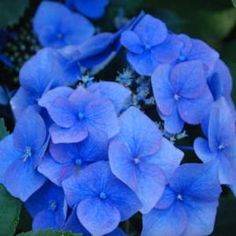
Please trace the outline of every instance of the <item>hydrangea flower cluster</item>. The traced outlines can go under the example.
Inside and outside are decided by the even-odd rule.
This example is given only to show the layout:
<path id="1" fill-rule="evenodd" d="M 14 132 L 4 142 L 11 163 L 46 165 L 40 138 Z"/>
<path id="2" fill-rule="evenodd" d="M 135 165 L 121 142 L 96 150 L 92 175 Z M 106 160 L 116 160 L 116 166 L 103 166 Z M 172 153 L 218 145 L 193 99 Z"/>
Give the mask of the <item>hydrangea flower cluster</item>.
<path id="1" fill-rule="evenodd" d="M 163 22 L 147 14 L 142 13 L 130 21 L 116 33 L 100 33 L 92 36 L 95 32 L 91 23 L 82 16 L 71 11 L 62 4 L 44 1 L 40 6 L 33 21 L 35 32 L 42 46 L 46 46 L 24 64 L 20 72 L 20 87 L 11 100 L 12 109 L 17 123 L 12 133 L 0 142 L 0 183 L 4 185 L 11 195 L 21 200 L 33 219 L 33 230 L 51 228 L 98 236 L 103 235 L 118 236 L 127 234 L 119 227 L 134 216 L 142 216 L 142 236 L 170 236 L 209 235 L 213 230 L 222 185 L 228 185 L 236 196 L 236 144 L 235 109 L 231 99 L 232 79 L 226 65 L 220 60 L 217 52 L 201 40 L 191 38 L 183 34 L 178 35 L 169 31 Z M 196 137 L 192 147 L 201 163 L 190 163 L 184 156 L 184 149 L 171 140 L 164 134 L 177 135 L 183 132 L 185 126 L 200 126 L 203 137 Z M 117 82 L 104 80 L 84 82 L 86 78 L 94 77 L 103 68 L 118 54 L 122 47 L 127 51 L 127 61 L 131 69 L 126 70 L 118 75 Z M 109 1 L 65 1 L 69 6 L 92 18 L 99 18 Z M 152 99 L 157 112 L 151 118 L 145 110 L 145 104 L 153 105 L 147 101 L 147 96 Z M 136 94 L 143 98 L 133 102 L 133 84 L 138 85 Z M 90 12 L 87 2 L 96 5 L 96 11 Z M 156 123 L 161 120 L 161 127 Z"/>

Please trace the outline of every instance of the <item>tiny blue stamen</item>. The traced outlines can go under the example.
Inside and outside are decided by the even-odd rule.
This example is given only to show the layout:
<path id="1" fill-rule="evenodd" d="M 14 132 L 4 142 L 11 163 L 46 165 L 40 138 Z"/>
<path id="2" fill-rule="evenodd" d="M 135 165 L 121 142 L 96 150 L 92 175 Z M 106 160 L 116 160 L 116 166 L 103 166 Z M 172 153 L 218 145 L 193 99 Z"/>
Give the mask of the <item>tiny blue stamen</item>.
<path id="1" fill-rule="evenodd" d="M 180 96 L 178 94 L 174 94 L 174 98 L 177 102 L 179 100 Z"/>
<path id="2" fill-rule="evenodd" d="M 32 151 L 31 147 L 27 146 L 26 146 L 24 155 L 23 156 L 23 161 L 25 161 L 30 157 L 32 156 Z"/>
<path id="3" fill-rule="evenodd" d="M 80 166 L 82 164 L 82 160 L 79 158 L 78 157 L 75 161 L 75 164 Z"/>
<path id="4" fill-rule="evenodd" d="M 226 147 L 222 144 L 221 143 L 218 147 L 218 151 L 219 149 L 220 151 L 224 149 Z"/>
<path id="5" fill-rule="evenodd" d="M 138 158 L 134 158 L 134 162 L 135 164 L 139 164 L 140 163 L 140 159 Z"/>
<path id="6" fill-rule="evenodd" d="M 102 192 L 101 192 L 99 196 L 101 200 L 102 198 L 103 200 L 107 198 L 107 197 L 106 193 Z"/>
<path id="7" fill-rule="evenodd" d="M 79 120 L 83 120 L 84 118 L 84 113 L 80 112 L 79 111 L 78 116 Z"/>
<path id="8" fill-rule="evenodd" d="M 178 200 L 183 201 L 183 198 L 181 194 L 178 194 L 177 197 Z"/>

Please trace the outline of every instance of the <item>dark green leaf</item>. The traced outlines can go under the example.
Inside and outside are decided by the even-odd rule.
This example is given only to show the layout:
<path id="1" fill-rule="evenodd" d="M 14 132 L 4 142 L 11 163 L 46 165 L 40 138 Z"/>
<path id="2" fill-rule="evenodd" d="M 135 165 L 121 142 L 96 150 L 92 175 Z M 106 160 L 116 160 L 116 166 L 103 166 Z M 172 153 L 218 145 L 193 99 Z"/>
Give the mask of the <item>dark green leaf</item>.
<path id="1" fill-rule="evenodd" d="M 15 231 L 19 221 L 19 217 L 21 208 L 21 203 L 18 199 L 14 198 L 11 196 L 9 194 L 1 184 L 0 186 L 0 236 L 10 236 L 14 235 Z"/>
<path id="2" fill-rule="evenodd" d="M 236 0 L 232 0 L 233 6 L 236 7 Z"/>
<path id="3" fill-rule="evenodd" d="M 70 232 L 55 231 L 53 230 L 39 230 L 41 231 L 33 232 L 32 231 L 30 232 L 23 233 L 16 235 L 19 236 L 82 236 L 82 234 L 74 234 Z"/>
<path id="4" fill-rule="evenodd" d="M 0 28 L 2 28 L 12 24 L 17 23 L 18 19 L 22 16 L 25 10 L 28 5 L 29 1 L 27 0 L 16 0 L 12 1 L 6 0 L 1 0 L 0 3 L 1 14 L 0 15 Z"/>
<path id="5" fill-rule="evenodd" d="M 0 118 L 0 140 L 9 134 L 5 126 L 5 123 L 3 118 Z"/>

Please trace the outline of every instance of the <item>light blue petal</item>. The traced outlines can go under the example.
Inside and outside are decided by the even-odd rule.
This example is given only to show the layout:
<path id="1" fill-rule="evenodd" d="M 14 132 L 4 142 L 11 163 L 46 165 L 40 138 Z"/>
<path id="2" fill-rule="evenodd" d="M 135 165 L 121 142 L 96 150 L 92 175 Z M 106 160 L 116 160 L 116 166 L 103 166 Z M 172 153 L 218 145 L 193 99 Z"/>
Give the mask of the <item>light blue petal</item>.
<path id="1" fill-rule="evenodd" d="M 117 208 L 113 206 L 105 201 L 103 201 L 100 199 L 87 199 L 85 200 L 81 201 L 77 208 L 77 215 L 79 219 L 82 224 L 91 234 L 96 235 L 103 235 L 112 232 L 118 225 L 120 221 L 120 214 Z"/>

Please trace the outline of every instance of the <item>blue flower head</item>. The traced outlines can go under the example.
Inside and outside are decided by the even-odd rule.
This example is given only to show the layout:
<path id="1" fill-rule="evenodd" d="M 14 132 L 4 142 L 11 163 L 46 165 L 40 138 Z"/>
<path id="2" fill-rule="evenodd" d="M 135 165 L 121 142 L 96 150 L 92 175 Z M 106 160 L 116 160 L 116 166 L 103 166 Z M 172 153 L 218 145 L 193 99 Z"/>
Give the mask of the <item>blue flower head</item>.
<path id="1" fill-rule="evenodd" d="M 74 90 L 69 97 L 62 97 L 59 92 L 57 97 L 53 94 L 53 101 L 52 99 L 50 105 L 45 107 L 54 123 L 50 128 L 49 132 L 50 132 L 53 143 L 75 143 L 79 142 L 83 140 L 90 135 L 96 130 L 104 132 L 107 136 L 108 140 L 109 139 L 118 133 L 119 129 L 118 118 L 116 114 L 115 108 L 110 100 L 91 92 L 81 86 Z M 47 93 L 45 100 L 50 100 L 53 93 Z"/>
<path id="2" fill-rule="evenodd" d="M 109 4 L 109 0 L 66 0 L 66 4 L 72 8 L 73 9 L 75 9 L 85 15 L 91 18 L 96 19 L 101 18 L 104 14 L 106 6 Z"/>
<path id="3" fill-rule="evenodd" d="M 209 162 L 216 163 L 218 167 L 219 177 L 221 184 L 235 184 L 236 174 L 236 140 L 235 119 L 231 110 L 225 98 L 222 97 L 214 103 L 210 111 L 207 132 L 208 141 L 205 139 L 200 137 L 195 140 L 194 145 L 194 149 L 199 158 L 204 162 Z"/>
<path id="4" fill-rule="evenodd" d="M 69 177 L 73 174 L 75 174 L 87 165 L 100 160 L 107 160 L 108 154 L 108 140 L 107 135 L 103 132 L 96 130 L 94 130 L 92 134 L 87 137 L 86 139 L 79 143 L 73 144 L 55 144 L 51 143 L 50 148 L 50 155 L 46 155 L 43 159 L 38 168 L 38 171 L 48 178 L 52 182 L 60 186 L 62 181 Z"/>
<path id="5" fill-rule="evenodd" d="M 143 216 L 143 227 L 142 236 L 152 236 L 161 235 L 176 236 L 209 235 L 213 230 L 218 202 L 221 190 L 216 169 L 214 166 L 207 164 L 182 164 L 175 172 L 169 181 L 169 183 L 162 197 L 153 210 L 149 213 Z"/>
<path id="6" fill-rule="evenodd" d="M 45 181 L 45 177 L 38 172 L 36 168 L 39 164 L 47 146 L 46 137 L 46 128 L 43 120 L 37 112 L 30 108 L 28 108 L 17 122 L 13 133 L 0 142 L 0 150 L 1 148 L 0 157 L 0 181 L 7 189 L 12 195 L 25 201 L 38 189 L 42 186 Z"/>
<path id="7" fill-rule="evenodd" d="M 135 194 L 123 183 L 116 178 L 112 173 L 107 162 L 103 161 L 99 161 L 81 170 L 78 175 L 74 175 L 62 182 L 62 184 L 68 204 L 72 207 L 76 207 L 77 216 L 82 225 L 93 235 L 101 235 L 110 233 L 117 227 L 120 221 L 123 221 L 128 219 L 140 209 L 141 205 Z"/>
<path id="8" fill-rule="evenodd" d="M 211 93 L 207 84 L 207 81 L 203 65 L 200 61 L 188 61 L 186 62 L 180 63 L 173 67 L 169 65 L 160 65 L 155 71 L 152 76 L 152 87 L 157 107 L 165 123 L 165 129 L 170 133 L 176 133 L 181 132 L 185 122 L 193 125 L 200 124 L 213 100 Z"/>
<path id="9" fill-rule="evenodd" d="M 25 202 L 25 206 L 28 211 L 33 219 L 32 229 L 35 231 L 45 229 L 61 229 L 65 222 L 67 214 L 67 206 L 63 190 L 48 181 Z"/>
<path id="10" fill-rule="evenodd" d="M 122 45 L 128 50 L 127 58 L 129 63 L 132 65 L 136 72 L 142 75 L 151 75 L 157 66 L 163 63 L 169 63 L 173 62 L 178 58 L 182 44 L 180 40 L 174 35 L 169 33 L 164 23 L 161 21 L 149 15 L 145 15 L 136 25 L 133 30 L 127 30 L 122 34 L 121 41 Z"/>
<path id="11" fill-rule="evenodd" d="M 138 196 L 142 204 L 141 213 L 148 213 L 155 205 L 163 193 L 166 183 L 166 179 L 178 166 L 182 158 L 182 152 L 177 149 L 166 140 L 161 138 L 162 136 L 156 124 L 136 108 L 131 107 L 121 115 L 121 130 L 119 134 L 111 143 L 109 149 L 109 158 L 112 172 L 122 181 L 130 187 Z"/>
<path id="12" fill-rule="evenodd" d="M 47 47 L 60 48 L 69 45 L 76 45 L 80 44 L 85 41 L 89 38 L 94 34 L 95 30 L 92 24 L 85 18 L 79 14 L 72 12 L 62 4 L 54 2 L 48 1 L 43 1 L 40 5 L 33 20 L 33 27 L 38 39 L 42 46 Z"/>

